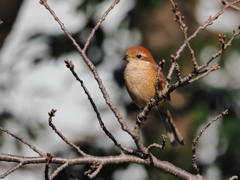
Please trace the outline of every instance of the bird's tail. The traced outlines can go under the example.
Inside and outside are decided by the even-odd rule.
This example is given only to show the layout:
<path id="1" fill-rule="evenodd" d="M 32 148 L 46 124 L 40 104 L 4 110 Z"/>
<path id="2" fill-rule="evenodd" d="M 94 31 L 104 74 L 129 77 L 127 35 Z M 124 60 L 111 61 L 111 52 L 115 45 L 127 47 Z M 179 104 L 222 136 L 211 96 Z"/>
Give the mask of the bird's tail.
<path id="1" fill-rule="evenodd" d="M 157 108 L 161 119 L 162 119 L 164 125 L 168 136 L 170 140 L 171 145 L 174 147 L 180 145 L 185 145 L 185 142 L 182 136 L 179 131 L 175 125 L 173 121 L 173 119 L 169 111 L 163 107 L 159 107 Z"/>

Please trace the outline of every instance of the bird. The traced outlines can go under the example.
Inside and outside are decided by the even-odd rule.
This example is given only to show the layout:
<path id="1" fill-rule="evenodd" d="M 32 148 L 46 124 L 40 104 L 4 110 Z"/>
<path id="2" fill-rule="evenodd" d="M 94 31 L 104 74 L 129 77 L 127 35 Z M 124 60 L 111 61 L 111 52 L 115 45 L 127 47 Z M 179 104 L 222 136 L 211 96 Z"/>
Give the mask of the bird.
<path id="1" fill-rule="evenodd" d="M 136 105 L 142 110 L 154 96 L 155 98 L 156 92 L 155 84 L 158 68 L 158 66 L 155 61 L 151 53 L 145 48 L 141 46 L 133 46 L 128 49 L 125 54 L 123 58 L 126 62 L 126 66 L 124 70 L 124 80 L 126 88 L 131 98 Z M 158 102 L 155 108 L 157 109 L 166 131 L 171 144 L 174 147 L 181 145 L 185 145 L 185 142 L 180 132 L 177 128 L 173 121 L 173 119 L 169 111 L 165 106 L 167 99 L 170 100 L 170 95 L 168 99 L 167 97 Z M 166 85 L 165 79 L 162 72 L 160 72 L 157 87 L 160 94 L 165 87 Z"/>

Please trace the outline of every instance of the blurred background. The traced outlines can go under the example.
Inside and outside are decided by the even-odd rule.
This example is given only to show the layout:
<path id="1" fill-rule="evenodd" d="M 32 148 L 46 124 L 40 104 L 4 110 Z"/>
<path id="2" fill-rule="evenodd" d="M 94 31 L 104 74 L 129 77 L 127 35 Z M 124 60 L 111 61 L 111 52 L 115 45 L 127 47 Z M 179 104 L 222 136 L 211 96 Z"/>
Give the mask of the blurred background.
<path id="1" fill-rule="evenodd" d="M 100 156 L 117 155 L 119 151 L 101 130 L 93 110 L 82 89 L 71 73 L 65 66 L 64 60 L 68 59 L 74 62 L 76 71 L 89 90 L 108 129 L 125 147 L 136 149 L 133 141 L 126 133 L 122 132 L 121 127 L 105 102 L 91 73 L 70 41 L 46 9 L 40 5 L 38 0 L 0 0 L 0 19 L 4 22 L 0 27 L 0 125 L 30 142 L 43 152 L 50 152 L 56 156 L 69 157 L 76 157 L 80 155 L 64 143 L 48 126 L 48 112 L 53 108 L 57 110 L 53 123 L 67 138 L 77 144 L 86 152 L 92 155 Z M 165 151 L 155 150 L 151 151 L 160 159 L 168 161 L 194 174 L 191 164 L 191 145 L 194 138 L 205 124 L 223 111 L 228 108 L 230 113 L 210 126 L 199 141 L 197 149 L 197 161 L 202 175 L 207 179 L 216 180 L 227 179 L 234 175 L 240 176 L 240 131 L 240 80 L 239 76 L 240 58 L 240 39 L 236 38 L 228 49 L 220 57 L 215 60 L 222 68 L 201 80 L 172 92 L 168 106 L 175 121 L 186 141 L 185 147 L 172 148 L 168 142 Z M 183 35 L 177 23 L 173 21 L 174 16 L 171 10 L 170 2 L 166 0 L 159 1 L 151 0 L 121 0 L 119 4 L 112 10 L 96 33 L 87 51 L 88 56 L 96 66 L 99 74 L 112 100 L 129 126 L 132 127 L 139 109 L 133 104 L 126 91 L 123 82 L 123 75 L 124 63 L 121 59 L 128 48 L 134 45 L 141 45 L 149 49 L 157 61 L 166 59 L 165 76 L 170 68 L 170 55 L 175 53 L 183 42 Z M 95 24 L 114 0 L 48 0 L 50 6 L 82 48 Z M 231 36 L 233 30 L 237 30 L 239 24 L 240 12 L 228 8 L 213 24 L 199 34 L 191 43 L 199 65 L 205 62 L 222 47 L 217 38 L 219 33 L 227 35 L 227 41 Z M 107 165 L 95 179 L 124 180 L 157 180 L 166 179 L 173 180 L 177 178 L 152 168 L 135 164 Z M 188 27 L 189 36 L 211 16 L 215 15 L 223 6 L 219 0 L 176 1 Z M 142 128 L 142 138 L 146 146 L 152 143 L 162 143 L 161 134 L 165 132 L 156 111 L 152 110 Z M 18 155 L 31 156 L 38 156 L 27 147 L 8 135 L 0 132 L 0 152 Z M 9 175 L 6 179 L 34 179 L 38 180 L 43 179 L 44 165 L 29 165 Z M 72 179 L 71 176 L 81 179 L 88 179 L 83 175 L 90 165 L 82 165 L 67 168 L 57 176 L 58 180 Z M 179 60 L 183 77 L 193 70 L 189 52 L 185 49 Z M 15 164 L 0 162 L 0 169 L 1 174 Z M 57 165 L 52 165 L 52 170 L 56 169 Z M 174 76 L 172 83 L 177 80 Z"/>

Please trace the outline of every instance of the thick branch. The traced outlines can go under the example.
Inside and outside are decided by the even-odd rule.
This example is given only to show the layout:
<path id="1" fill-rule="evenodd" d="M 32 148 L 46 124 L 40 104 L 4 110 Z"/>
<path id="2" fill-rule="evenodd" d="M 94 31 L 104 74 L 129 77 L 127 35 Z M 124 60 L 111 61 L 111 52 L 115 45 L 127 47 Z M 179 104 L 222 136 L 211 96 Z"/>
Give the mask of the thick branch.
<path id="1" fill-rule="evenodd" d="M 58 172 L 59 171 L 63 170 L 66 166 L 78 165 L 83 164 L 92 164 L 97 162 L 100 164 L 104 165 L 111 164 L 132 163 L 136 163 L 154 167 L 168 173 L 170 173 L 181 179 L 203 180 L 203 177 L 193 175 L 181 169 L 166 161 L 162 161 L 157 159 L 153 156 L 152 157 L 151 162 L 149 158 L 147 159 L 142 159 L 132 155 L 128 155 L 122 154 L 123 155 L 115 156 L 99 157 L 93 156 L 83 157 L 71 158 L 53 157 L 51 162 L 55 164 L 63 164 L 58 168 Z M 41 163 L 45 164 L 46 162 L 46 158 L 44 157 L 30 157 L 16 156 L 5 154 L 0 154 L 0 160 L 3 161 L 9 161 L 18 163 L 22 162 L 24 165 L 31 164 Z M 50 176 L 50 179 L 56 174 Z"/>

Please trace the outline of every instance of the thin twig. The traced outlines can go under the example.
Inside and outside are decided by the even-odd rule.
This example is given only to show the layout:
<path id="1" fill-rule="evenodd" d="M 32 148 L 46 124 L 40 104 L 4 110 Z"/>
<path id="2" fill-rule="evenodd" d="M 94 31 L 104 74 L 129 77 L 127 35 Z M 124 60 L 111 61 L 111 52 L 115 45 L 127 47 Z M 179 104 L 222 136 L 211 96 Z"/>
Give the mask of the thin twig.
<path id="1" fill-rule="evenodd" d="M 228 109 L 224 111 L 219 115 L 213 119 L 208 123 L 204 126 L 198 135 L 198 136 L 194 138 L 192 146 L 192 164 L 196 174 L 200 174 L 199 171 L 196 161 L 196 146 L 198 141 L 202 135 L 207 129 L 211 124 L 223 116 L 227 114 L 228 114 Z"/>
<path id="2" fill-rule="evenodd" d="M 49 178 L 49 180 L 53 180 L 59 173 L 67 167 L 69 166 L 69 163 L 67 162 L 63 164 L 54 171 Z"/>
<path id="3" fill-rule="evenodd" d="M 154 148 L 157 148 L 163 150 L 165 149 L 166 142 L 167 136 L 162 134 L 162 144 L 161 145 L 154 143 L 152 144 L 147 147 L 148 151 L 149 151 Z"/>
<path id="4" fill-rule="evenodd" d="M 230 5 L 230 8 L 240 11 L 240 8 L 234 5 Z M 228 5 L 229 3 L 229 2 L 225 0 L 221 0 L 222 4 L 224 5 Z"/>
<path id="5" fill-rule="evenodd" d="M 92 98 L 88 90 L 81 79 L 80 79 L 78 75 L 75 71 L 74 69 L 74 65 L 72 61 L 66 60 L 65 61 L 66 65 L 72 73 L 73 75 L 76 79 L 81 85 L 84 91 L 87 96 L 87 97 L 90 102 L 91 106 L 92 106 L 94 111 L 97 116 L 97 118 L 99 122 L 100 126 L 108 137 L 112 140 L 115 145 L 123 151 L 127 152 L 128 153 L 132 153 L 133 150 L 127 148 L 122 146 L 116 139 L 108 130 L 104 124 L 104 122 L 103 122 L 100 114 L 95 103 Z"/>
<path id="6" fill-rule="evenodd" d="M 159 82 L 160 76 L 161 78 L 162 71 L 164 67 L 165 63 L 165 62 L 164 58 L 163 60 L 159 62 L 157 73 L 154 85 L 155 89 L 156 97 L 159 97 L 160 93 L 159 95 L 159 83 L 162 83 L 160 82 Z"/>
<path id="7" fill-rule="evenodd" d="M 237 31 L 233 31 L 233 35 L 232 36 L 229 40 L 225 45 L 223 44 L 221 49 L 212 55 L 212 57 L 204 64 L 197 69 L 200 70 L 201 70 L 209 65 L 212 61 L 218 57 L 230 46 L 232 42 L 235 38 L 237 36 L 240 34 L 240 26 L 239 26 Z"/>
<path id="8" fill-rule="evenodd" d="M 93 164 L 92 164 L 89 170 L 84 173 L 84 175 L 85 175 L 89 176 L 87 177 L 91 179 L 95 177 L 97 177 L 95 176 L 99 173 L 103 166 L 103 164 L 95 163 Z"/>
<path id="9" fill-rule="evenodd" d="M 55 157 L 49 153 L 47 153 L 46 162 L 45 168 L 44 172 L 45 180 L 49 180 L 49 175 L 48 175 L 50 167 L 51 167 L 50 164 L 52 162 L 52 158 Z"/>
<path id="10" fill-rule="evenodd" d="M 181 72 L 180 71 L 180 67 L 177 61 L 177 59 L 175 59 L 174 55 L 171 55 L 171 60 L 174 65 L 176 73 L 177 78 L 180 84 L 182 81 Z"/>
<path id="11" fill-rule="evenodd" d="M 80 149 L 81 148 L 75 145 L 75 144 L 71 142 L 59 131 L 58 130 L 54 125 L 52 122 L 52 117 L 54 117 L 57 110 L 53 109 L 48 113 L 49 117 L 49 125 L 62 140 L 67 144 L 77 150 L 77 152 L 81 154 L 83 156 L 90 156 L 84 152 Z"/>
<path id="12" fill-rule="evenodd" d="M 184 42 L 177 51 L 175 55 L 175 59 L 179 59 L 180 55 L 183 51 L 186 46 L 187 46 L 187 42 L 188 42 L 197 36 L 197 35 L 200 31 L 205 29 L 205 28 L 213 23 L 225 10 L 235 4 L 239 3 L 240 1 L 240 0 L 236 0 L 236 1 L 226 4 L 215 16 L 211 17 L 206 21 L 205 22 L 202 26 L 199 26 L 193 34 L 186 39 L 185 40 Z M 172 2 L 174 1 L 173 0 L 169 0 L 173 3 L 171 4 L 176 4 Z M 169 78 L 169 75 L 168 76 L 168 77 L 170 80 L 171 78 Z"/>
<path id="13" fill-rule="evenodd" d="M 22 138 L 17 135 L 13 133 L 12 133 L 6 129 L 5 129 L 2 127 L 0 127 L 0 130 L 12 136 L 23 143 L 24 144 L 26 145 L 31 149 L 38 154 L 39 154 L 39 156 L 43 157 L 46 155 L 44 153 L 39 150 L 34 146 Z"/>
<path id="14" fill-rule="evenodd" d="M 15 166 L 14 167 L 10 169 L 6 172 L 0 176 L 1 179 L 5 178 L 7 176 L 20 168 L 24 165 L 24 161 L 20 161 L 20 163 Z"/>
<path id="15" fill-rule="evenodd" d="M 187 82 L 192 83 L 193 83 L 193 82 L 203 78 L 205 77 L 212 72 L 217 70 L 221 68 L 220 67 L 217 63 L 214 63 L 212 67 L 200 75 L 195 78 L 190 78 L 192 79 Z"/>
<path id="16" fill-rule="evenodd" d="M 44 6 L 50 13 L 54 18 L 60 26 L 61 28 L 67 36 L 73 43 L 73 44 L 76 48 L 80 54 L 84 61 L 86 63 L 93 74 L 94 77 L 98 84 L 100 90 L 106 103 L 110 108 L 114 114 L 121 126 L 122 130 L 126 131 L 128 133 L 132 132 L 125 122 L 122 117 L 115 105 L 112 102 L 103 84 L 101 79 L 98 74 L 96 68 L 90 60 L 85 53 L 77 43 L 76 41 L 71 35 L 64 25 L 59 19 L 56 15 L 54 11 L 48 5 L 46 0 L 40 0 L 40 4 L 44 5 Z"/>
<path id="17" fill-rule="evenodd" d="M 113 3 L 103 15 L 99 20 L 95 26 L 92 30 L 85 44 L 83 49 L 83 53 L 85 53 L 87 48 L 88 48 L 88 47 L 90 43 L 90 41 L 93 37 L 95 33 L 105 19 L 109 13 L 115 6 L 116 5 L 121 1 L 119 0 L 115 0 Z"/>

